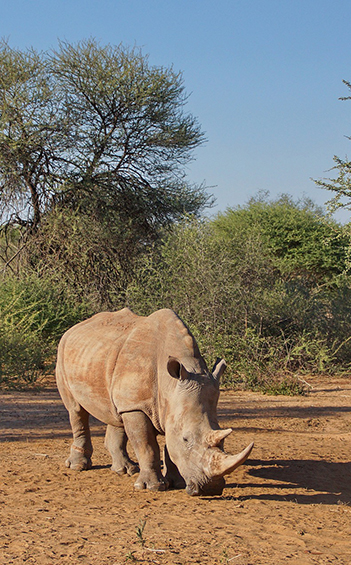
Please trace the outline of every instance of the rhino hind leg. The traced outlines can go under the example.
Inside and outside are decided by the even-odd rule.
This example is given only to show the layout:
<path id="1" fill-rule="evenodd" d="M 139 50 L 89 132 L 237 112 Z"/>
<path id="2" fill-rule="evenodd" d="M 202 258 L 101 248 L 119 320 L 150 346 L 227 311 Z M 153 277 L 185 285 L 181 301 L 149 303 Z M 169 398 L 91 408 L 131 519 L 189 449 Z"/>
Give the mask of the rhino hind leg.
<path id="1" fill-rule="evenodd" d="M 123 426 L 116 427 L 108 424 L 105 437 L 105 446 L 108 450 L 112 458 L 112 465 L 111 469 L 120 475 L 127 474 L 131 476 L 139 471 L 138 465 L 131 461 L 128 455 L 126 447 L 128 439 Z"/>
<path id="2" fill-rule="evenodd" d="M 75 408 L 69 408 L 69 414 L 73 435 L 73 441 L 69 458 L 66 461 L 66 466 L 74 470 L 80 471 L 90 469 L 92 465 L 91 457 L 93 452 L 89 424 L 89 414 L 82 406 L 75 404 Z"/>
<path id="3" fill-rule="evenodd" d="M 139 463 L 140 472 L 134 486 L 138 490 L 148 489 L 154 491 L 160 491 L 168 489 L 168 485 L 162 474 L 161 470 L 160 449 L 156 438 L 157 433 L 150 419 L 141 411 L 124 413 L 122 417 L 126 433 L 133 447 Z"/>

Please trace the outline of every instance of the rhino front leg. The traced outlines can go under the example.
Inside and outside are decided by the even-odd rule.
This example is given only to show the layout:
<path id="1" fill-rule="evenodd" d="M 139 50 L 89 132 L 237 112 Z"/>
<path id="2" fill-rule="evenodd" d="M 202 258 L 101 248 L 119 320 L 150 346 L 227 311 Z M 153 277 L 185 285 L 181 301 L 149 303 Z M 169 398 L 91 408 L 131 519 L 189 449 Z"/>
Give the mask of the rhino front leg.
<path id="1" fill-rule="evenodd" d="M 138 466 L 130 460 L 126 448 L 128 439 L 123 426 L 116 427 L 108 424 L 105 437 L 105 446 L 108 450 L 112 458 L 112 465 L 111 469 L 120 475 L 127 473 L 128 475 L 132 475 L 138 472 L 139 470 Z"/>
<path id="2" fill-rule="evenodd" d="M 176 489 L 181 489 L 185 488 L 186 484 L 183 478 L 180 474 L 178 469 L 169 456 L 168 450 L 165 444 L 164 451 L 164 464 L 166 472 L 165 474 L 165 478 L 170 487 Z"/>
<path id="3" fill-rule="evenodd" d="M 73 434 L 73 441 L 69 458 L 66 461 L 66 466 L 71 468 L 71 469 L 80 471 L 92 468 L 91 456 L 93 452 L 89 424 L 89 413 L 84 408 L 77 404 L 74 408 L 69 408 L 69 416 Z"/>
<path id="4" fill-rule="evenodd" d="M 142 412 L 136 411 L 134 412 L 123 413 L 122 417 L 127 435 L 132 445 L 139 462 L 140 472 L 134 487 L 140 490 L 144 489 L 157 490 L 166 490 L 168 486 L 161 472 L 160 449 L 156 437 L 157 433 L 149 418 Z"/>

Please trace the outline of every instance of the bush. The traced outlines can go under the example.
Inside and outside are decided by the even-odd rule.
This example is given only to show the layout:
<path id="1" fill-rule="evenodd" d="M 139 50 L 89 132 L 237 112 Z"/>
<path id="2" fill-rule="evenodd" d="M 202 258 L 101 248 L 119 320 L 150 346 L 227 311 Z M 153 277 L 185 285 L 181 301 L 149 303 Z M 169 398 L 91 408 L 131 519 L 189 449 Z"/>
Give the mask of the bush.
<path id="1" fill-rule="evenodd" d="M 20 280 L 14 278 L 5 280 L 0 287 L 0 387 L 19 387 L 33 385 L 41 375 L 53 370 L 56 348 L 61 335 L 72 325 L 83 319 L 90 312 L 85 304 L 76 304 L 75 300 L 67 292 L 54 286 L 50 280 L 43 280 L 33 275 Z"/>
<path id="2" fill-rule="evenodd" d="M 302 391 L 298 374 L 331 372 L 349 367 L 351 360 L 351 292 L 349 277 L 340 273 L 336 278 L 331 268 L 320 284 L 310 276 L 306 276 L 301 264 L 303 254 L 299 255 L 300 269 L 296 270 L 296 262 L 292 263 L 290 272 L 277 268 L 277 259 L 265 237 L 250 217 L 248 222 L 238 222 L 230 232 L 218 228 L 217 220 L 190 220 L 175 227 L 165 238 L 162 244 L 140 262 L 137 274 L 127 293 L 128 303 L 137 313 L 146 315 L 159 308 L 168 307 L 176 311 L 189 325 L 210 367 L 217 356 L 224 356 L 229 366 L 223 380 L 226 386 L 238 385 L 278 393 Z M 306 265 L 310 262 L 306 256 Z"/>
<path id="3" fill-rule="evenodd" d="M 0 384 L 11 386 L 35 382 L 41 372 L 51 369 L 57 342 L 67 328 L 101 308 L 118 309 L 126 305 L 140 315 L 148 315 L 157 309 L 167 307 L 176 311 L 190 327 L 210 368 L 218 356 L 224 357 L 229 365 L 223 380 L 223 385 L 246 387 L 278 394 L 301 392 L 302 374 L 347 372 L 351 365 L 351 281 L 346 269 L 346 246 L 345 233 L 341 227 L 328 221 L 310 204 L 298 205 L 289 200 L 281 199 L 277 202 L 251 201 L 247 207 L 229 211 L 212 220 L 189 218 L 165 233 L 163 240 L 143 247 L 134 255 L 134 263 L 127 268 L 121 267 L 124 261 L 128 263 L 128 244 L 124 258 L 108 250 L 106 233 L 86 217 L 54 214 L 45 226 L 45 237 L 37 240 L 37 255 L 35 263 L 40 275 L 25 276 L 21 279 L 8 279 L 0 286 Z"/>

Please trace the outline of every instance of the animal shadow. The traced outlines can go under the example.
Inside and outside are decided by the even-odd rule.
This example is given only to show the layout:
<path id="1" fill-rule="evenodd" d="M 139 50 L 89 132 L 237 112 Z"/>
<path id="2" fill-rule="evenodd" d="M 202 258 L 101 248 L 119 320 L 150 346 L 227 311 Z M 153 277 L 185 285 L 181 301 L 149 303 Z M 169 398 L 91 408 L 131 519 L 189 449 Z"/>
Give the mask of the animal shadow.
<path id="1" fill-rule="evenodd" d="M 252 498 L 266 500 L 276 500 L 292 501 L 302 504 L 351 504 L 351 462 L 333 462 L 309 459 L 303 460 L 277 460 L 266 461 L 251 460 L 245 465 L 249 467 L 247 472 L 249 476 L 267 481 L 266 483 L 261 480 L 257 483 L 242 483 L 239 487 L 261 490 L 266 490 L 269 492 L 262 492 L 248 496 L 239 496 L 241 500 Z M 226 485 L 226 490 L 235 489 L 239 484 L 231 483 Z M 301 488 L 305 491 L 301 494 Z"/>

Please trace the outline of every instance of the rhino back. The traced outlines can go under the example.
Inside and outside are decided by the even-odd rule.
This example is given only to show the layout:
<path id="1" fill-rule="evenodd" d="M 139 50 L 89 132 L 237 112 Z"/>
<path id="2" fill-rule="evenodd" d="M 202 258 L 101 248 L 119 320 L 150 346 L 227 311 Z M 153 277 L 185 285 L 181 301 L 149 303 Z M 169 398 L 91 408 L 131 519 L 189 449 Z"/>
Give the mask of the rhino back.
<path id="1" fill-rule="evenodd" d="M 69 402 L 71 396 L 90 413 L 104 422 L 114 424 L 118 416 L 115 408 L 111 402 L 111 385 L 117 360 L 124 343 L 139 317 L 126 308 L 119 312 L 112 312 L 100 313 L 76 325 L 68 330 L 61 339 L 58 349 L 56 373 L 58 387 L 65 403 Z"/>
<path id="2" fill-rule="evenodd" d="M 177 357 L 189 371 L 202 372 L 207 370 L 206 365 L 199 352 L 195 339 L 182 321 L 172 310 L 162 309 L 146 317 L 137 316 L 126 308 L 118 312 L 98 314 L 68 330 L 60 342 L 57 367 L 57 381 L 60 389 L 60 382 L 64 382 L 76 400 L 90 413 L 104 422 L 114 424 L 122 413 L 139 410 L 147 414 L 160 432 L 164 432 L 161 415 L 164 406 L 176 385 L 176 381 L 167 373 L 167 363 L 169 356 Z"/>

